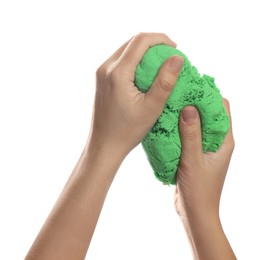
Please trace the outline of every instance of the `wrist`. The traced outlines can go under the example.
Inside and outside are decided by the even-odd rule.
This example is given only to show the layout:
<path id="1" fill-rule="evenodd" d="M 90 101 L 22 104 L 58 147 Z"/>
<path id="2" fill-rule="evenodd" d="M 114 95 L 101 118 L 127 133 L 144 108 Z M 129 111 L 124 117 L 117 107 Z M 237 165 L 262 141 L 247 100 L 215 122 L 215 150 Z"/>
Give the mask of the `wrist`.
<path id="1" fill-rule="evenodd" d="M 183 217 L 182 222 L 183 220 L 184 227 L 191 243 L 194 248 L 194 252 L 196 249 L 201 243 L 208 243 L 205 241 L 216 241 L 217 237 L 220 237 L 222 233 L 223 235 L 223 230 L 219 216 L 216 212 L 208 213 L 210 212 L 203 212 L 203 210 L 200 214 L 196 214 L 190 215 L 187 217 Z"/>
<path id="2" fill-rule="evenodd" d="M 199 211 L 186 212 L 186 214 L 182 217 L 182 221 L 184 225 L 185 229 L 189 231 L 189 233 L 196 233 L 196 231 L 201 232 L 201 230 L 210 230 L 214 228 L 215 226 L 215 229 L 220 228 L 221 228 L 221 224 L 219 215 L 218 211 L 214 211 L 198 210 Z"/>
<path id="3" fill-rule="evenodd" d="M 85 157 L 89 161 L 96 161 L 97 164 L 101 164 L 107 166 L 118 168 L 124 159 L 126 157 L 127 153 L 123 151 L 120 147 L 113 144 L 112 143 L 105 140 L 102 140 L 91 134 L 88 138 L 86 145 L 84 149 L 83 153 Z"/>
<path id="4" fill-rule="evenodd" d="M 211 214 L 207 213 L 208 214 L 195 215 L 187 217 L 183 221 L 185 228 L 187 234 L 191 245 L 193 249 L 194 259 L 211 259 L 215 260 L 226 259 L 231 260 L 236 258 L 232 249 L 227 239 L 222 226 L 219 216 L 215 211 Z"/>

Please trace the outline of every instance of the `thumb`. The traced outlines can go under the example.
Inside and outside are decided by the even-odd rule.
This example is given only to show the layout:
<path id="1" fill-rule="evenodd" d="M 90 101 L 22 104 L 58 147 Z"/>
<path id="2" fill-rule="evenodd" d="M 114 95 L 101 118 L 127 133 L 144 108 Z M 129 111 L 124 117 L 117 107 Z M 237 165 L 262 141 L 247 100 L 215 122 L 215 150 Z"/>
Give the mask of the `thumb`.
<path id="1" fill-rule="evenodd" d="M 162 65 L 154 82 L 149 90 L 146 94 L 145 97 L 150 105 L 150 110 L 156 112 L 159 116 L 162 112 L 166 102 L 170 95 L 176 83 L 184 61 L 181 56 L 173 56 L 166 60 Z"/>
<path id="2" fill-rule="evenodd" d="M 203 158 L 202 145 L 201 131 L 200 120 L 199 114 L 196 108 L 192 106 L 187 106 L 182 110 L 180 120 L 179 126 L 181 139 L 182 149 L 181 161 L 183 160 L 187 163 L 191 165 L 195 165 L 199 163 Z"/>

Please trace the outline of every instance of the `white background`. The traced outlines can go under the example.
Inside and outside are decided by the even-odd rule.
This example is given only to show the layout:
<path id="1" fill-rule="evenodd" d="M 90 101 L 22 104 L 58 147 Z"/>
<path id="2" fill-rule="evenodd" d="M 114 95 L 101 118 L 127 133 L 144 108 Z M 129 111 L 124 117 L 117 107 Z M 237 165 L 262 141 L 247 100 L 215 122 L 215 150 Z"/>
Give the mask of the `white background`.
<path id="1" fill-rule="evenodd" d="M 265 0 L 257 1 L 178 1 L 174 0 L 112 1 L 63 1 L 59 0 L 37 1 L 26 1 L 1 0 L 0 7 L 0 259 L 22 259 L 31 245 L 79 157 L 85 143 L 89 129 L 93 103 L 95 80 L 95 71 L 121 44 L 140 31 L 164 32 L 178 43 L 178 48 L 184 52 L 201 73 L 213 75 L 223 95 L 230 100 L 231 105 L 236 146 L 224 188 L 221 205 L 221 216 L 224 228 L 238 259 L 275 259 L 274 242 L 275 227 L 274 218 L 275 191 L 274 136 L 274 71 L 275 51 L 274 28 L 275 20 L 273 2 Z M 164 186 L 155 179 L 142 149 L 139 145 L 124 161 L 110 190 L 86 259 L 104 260 L 109 259 L 171 259 L 176 260 L 193 258 L 185 233 L 173 207 L 174 187 Z"/>

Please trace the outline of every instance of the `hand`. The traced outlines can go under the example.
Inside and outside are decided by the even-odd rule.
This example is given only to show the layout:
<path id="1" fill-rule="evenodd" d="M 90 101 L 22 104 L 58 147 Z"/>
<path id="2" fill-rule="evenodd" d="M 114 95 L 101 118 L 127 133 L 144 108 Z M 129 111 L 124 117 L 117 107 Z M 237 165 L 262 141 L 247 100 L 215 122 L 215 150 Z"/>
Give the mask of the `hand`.
<path id="1" fill-rule="evenodd" d="M 232 125 L 220 149 L 215 153 L 211 152 L 203 153 L 202 149 L 200 120 L 198 111 L 193 107 L 185 107 L 181 114 L 181 119 L 179 124 L 182 144 L 182 154 L 178 169 L 175 206 L 177 211 L 180 216 L 187 216 L 200 212 L 213 214 L 218 214 L 220 198 L 224 182 L 231 157 L 234 147 L 234 141 L 232 133 Z M 223 98 L 223 102 L 231 121 L 229 102 Z"/>
<path id="2" fill-rule="evenodd" d="M 182 146 L 182 154 L 179 165 L 177 175 L 177 183 L 175 197 L 175 207 L 182 220 L 189 238 L 193 251 L 194 259 L 229 260 L 236 258 L 223 230 L 219 216 L 219 204 L 222 190 L 231 157 L 234 147 L 234 141 L 231 127 L 220 149 L 215 153 L 210 152 L 204 153 L 202 151 L 200 120 L 198 111 L 193 107 L 189 106 L 182 109 L 181 118 L 179 124 Z M 229 102 L 224 99 L 223 102 L 229 116 L 230 116 Z"/>
<path id="3" fill-rule="evenodd" d="M 97 84 L 93 120 L 92 129 L 90 137 L 93 142 L 99 143 L 101 148 L 107 146 L 109 150 L 114 150 L 125 155 L 138 144 L 140 143 L 146 134 L 152 127 L 162 112 L 165 104 L 177 80 L 177 78 L 183 64 L 183 58 L 179 56 L 175 56 L 168 59 L 162 66 L 150 90 L 145 94 L 139 91 L 134 84 L 135 71 L 137 66 L 148 48 L 151 46 L 159 44 L 166 44 L 174 47 L 177 45 L 165 35 L 156 33 L 141 33 L 134 37 L 117 50 L 97 71 Z"/>

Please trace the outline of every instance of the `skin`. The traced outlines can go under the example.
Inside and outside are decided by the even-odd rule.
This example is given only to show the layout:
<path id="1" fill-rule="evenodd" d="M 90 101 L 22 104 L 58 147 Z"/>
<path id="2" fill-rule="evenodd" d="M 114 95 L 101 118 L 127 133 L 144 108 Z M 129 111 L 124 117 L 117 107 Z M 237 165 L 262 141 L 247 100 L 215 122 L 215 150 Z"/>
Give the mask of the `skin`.
<path id="1" fill-rule="evenodd" d="M 91 128 L 87 141 L 79 160 L 42 228 L 30 249 L 25 259 L 56 259 L 60 260 L 79 259 L 84 259 L 86 254 L 108 191 L 119 167 L 124 159 L 131 150 L 140 143 L 146 134 L 152 127 L 160 115 L 169 96 L 175 84 L 183 63 L 183 58 L 176 56 L 169 58 L 162 66 L 155 81 L 149 91 L 145 94 L 138 91 L 134 84 L 135 69 L 149 47 L 158 44 L 165 44 L 176 47 L 175 43 L 164 34 L 152 33 L 141 33 L 128 41 L 115 52 L 97 71 L 96 93 Z M 190 214 L 199 218 L 195 210 L 185 210 L 188 204 L 191 209 L 195 200 L 196 188 L 202 187 L 205 183 L 211 185 L 209 180 L 202 180 L 199 187 L 194 184 L 194 190 L 184 188 L 184 182 L 188 181 L 187 174 L 199 168 L 201 173 L 211 171 L 211 164 L 200 165 L 191 170 L 190 162 L 185 158 L 181 163 L 175 203 L 178 213 L 182 216 Z M 192 240 L 198 241 L 193 249 L 202 252 L 198 248 L 203 241 L 204 237 L 197 233 L 193 227 L 194 223 L 184 221 L 192 232 Z M 223 158 L 212 156 L 212 167 L 217 172 L 222 170 L 214 162 Z M 227 248 L 227 239 L 220 242 L 222 248 Z M 184 158 L 188 151 L 183 149 Z M 213 204 L 205 199 L 207 205 Z M 216 230 L 220 239 L 219 229 Z M 198 203 L 203 203 L 198 197 Z M 209 258 L 196 258 L 200 260 Z M 201 224 L 199 219 L 197 223 Z"/>
<path id="2" fill-rule="evenodd" d="M 232 131 L 232 124 L 223 144 L 216 153 L 208 152 L 203 154 L 202 150 L 200 120 L 198 111 L 193 107 L 190 106 L 183 109 L 179 123 L 182 146 L 182 154 L 179 165 L 177 175 L 177 183 L 175 195 L 175 208 L 183 223 L 193 251 L 194 259 L 213 260 L 217 260 L 221 259 L 225 260 L 236 259 L 232 249 L 224 233 L 219 216 L 219 207 L 221 194 L 230 160 L 234 147 L 234 141 Z M 231 121 L 229 102 L 225 98 L 223 102 Z"/>

